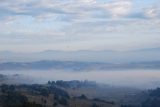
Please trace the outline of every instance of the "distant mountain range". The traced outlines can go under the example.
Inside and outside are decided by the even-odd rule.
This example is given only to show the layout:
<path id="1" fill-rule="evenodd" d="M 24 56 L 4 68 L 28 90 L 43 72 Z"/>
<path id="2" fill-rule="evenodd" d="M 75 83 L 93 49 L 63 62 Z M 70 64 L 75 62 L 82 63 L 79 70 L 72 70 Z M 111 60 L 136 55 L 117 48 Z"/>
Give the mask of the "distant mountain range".
<path id="1" fill-rule="evenodd" d="M 18 53 L 7 51 L 0 51 L 0 62 L 29 62 L 45 60 L 49 60 L 64 61 L 73 61 L 87 62 L 91 62 L 116 63 L 123 63 L 142 62 L 147 62 L 160 61 L 160 48 L 148 48 L 150 49 L 145 49 L 130 51 L 113 51 L 109 50 L 103 51 L 90 51 L 86 50 L 78 51 L 59 51 L 51 50 L 39 52 L 27 53 Z"/>
<path id="2" fill-rule="evenodd" d="M 116 70 L 133 69 L 160 69 L 160 61 L 151 62 L 147 62 L 131 63 L 124 63 L 120 64 L 112 63 L 104 63 L 88 62 L 84 62 L 66 61 L 55 61 L 43 60 L 45 61 L 29 62 L 12 62 L 0 63 L 0 68 L 1 72 L 3 70 L 61 70 L 78 71 L 84 71 L 101 70 Z"/>

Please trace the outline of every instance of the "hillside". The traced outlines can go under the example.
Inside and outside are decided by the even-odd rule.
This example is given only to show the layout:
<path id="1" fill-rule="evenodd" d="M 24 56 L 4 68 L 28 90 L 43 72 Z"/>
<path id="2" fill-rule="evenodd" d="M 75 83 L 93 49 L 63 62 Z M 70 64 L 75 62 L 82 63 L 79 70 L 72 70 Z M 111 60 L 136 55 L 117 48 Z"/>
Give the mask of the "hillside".
<path id="1" fill-rule="evenodd" d="M 111 102 L 107 102 L 100 100 L 95 100 L 89 99 L 84 95 L 79 96 L 81 97 L 70 97 L 68 93 L 62 89 L 54 85 L 40 85 L 34 84 L 36 85 L 1 85 L 0 88 L 0 107 L 83 107 L 120 107 Z"/>
<path id="2" fill-rule="evenodd" d="M 146 62 L 127 63 L 119 63 L 121 64 L 113 63 L 102 63 L 90 62 L 86 62 L 68 61 L 58 61 L 42 60 L 44 61 L 30 62 L 12 62 L 0 63 L 0 68 L 1 72 L 3 70 L 53 70 L 51 69 L 60 70 L 78 71 L 101 70 L 116 70 L 133 69 L 160 69 L 160 61 Z"/>
<path id="3" fill-rule="evenodd" d="M 128 51 L 123 51 L 105 50 L 101 50 L 97 51 L 91 50 L 87 50 L 69 51 L 51 50 L 46 50 L 39 52 L 20 52 L 4 51 L 0 51 L 0 62 L 34 62 L 42 60 L 50 60 L 67 61 L 71 61 L 76 62 L 74 61 L 85 62 L 101 62 L 122 63 L 141 62 L 145 62 L 158 61 L 160 60 L 159 56 L 160 52 L 160 48 L 143 48 L 145 49 L 140 49 Z"/>

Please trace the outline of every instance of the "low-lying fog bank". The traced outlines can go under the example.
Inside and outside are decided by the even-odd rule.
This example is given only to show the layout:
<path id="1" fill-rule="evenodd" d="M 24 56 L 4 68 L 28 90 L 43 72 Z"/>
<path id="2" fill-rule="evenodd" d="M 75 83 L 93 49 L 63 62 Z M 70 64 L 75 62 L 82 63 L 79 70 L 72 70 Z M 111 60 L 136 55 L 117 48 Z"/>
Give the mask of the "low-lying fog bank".
<path id="1" fill-rule="evenodd" d="M 60 71 L 55 70 L 51 70 L 49 71 L 0 71 L 0 74 L 8 75 L 12 75 L 19 74 L 20 76 L 21 77 L 17 76 L 19 80 L 16 81 L 19 81 L 21 83 L 41 83 L 45 83 L 49 80 L 86 80 L 95 81 L 98 83 L 102 83 L 111 85 L 116 86 L 124 86 L 138 88 L 154 88 L 160 86 L 160 71 L 158 70 L 133 70 L 115 71 L 97 71 L 79 72 Z M 12 77 L 13 80 L 16 80 L 16 75 L 14 78 Z"/>

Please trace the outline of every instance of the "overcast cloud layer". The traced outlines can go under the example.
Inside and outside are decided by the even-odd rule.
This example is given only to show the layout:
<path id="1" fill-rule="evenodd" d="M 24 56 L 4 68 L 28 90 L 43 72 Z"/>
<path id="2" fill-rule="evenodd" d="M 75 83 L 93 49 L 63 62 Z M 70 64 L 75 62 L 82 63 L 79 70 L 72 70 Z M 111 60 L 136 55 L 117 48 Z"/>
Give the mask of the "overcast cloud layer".
<path id="1" fill-rule="evenodd" d="M 160 0 L 0 0 L 0 50 L 25 51 L 31 51 L 54 50 L 64 50 L 68 51 L 73 50 L 132 50 L 146 48 L 153 48 L 160 47 Z"/>

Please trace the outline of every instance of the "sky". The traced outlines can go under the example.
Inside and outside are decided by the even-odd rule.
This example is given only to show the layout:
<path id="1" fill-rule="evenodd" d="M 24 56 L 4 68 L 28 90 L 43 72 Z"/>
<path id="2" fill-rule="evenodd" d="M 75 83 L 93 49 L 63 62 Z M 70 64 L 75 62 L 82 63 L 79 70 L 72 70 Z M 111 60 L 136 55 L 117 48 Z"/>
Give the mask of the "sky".
<path id="1" fill-rule="evenodd" d="M 28 52 L 36 51 L 53 50 L 73 51 L 82 50 L 117 50 L 121 51 L 134 50 L 148 48 L 155 48 L 160 47 L 160 0 L 0 0 L 0 51 L 9 50 L 9 51 Z"/>

